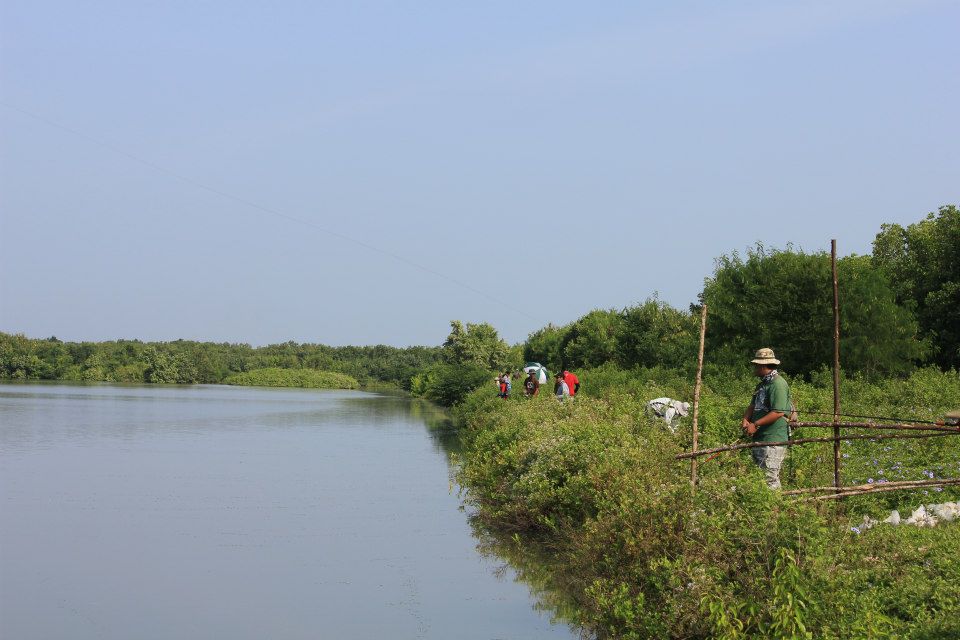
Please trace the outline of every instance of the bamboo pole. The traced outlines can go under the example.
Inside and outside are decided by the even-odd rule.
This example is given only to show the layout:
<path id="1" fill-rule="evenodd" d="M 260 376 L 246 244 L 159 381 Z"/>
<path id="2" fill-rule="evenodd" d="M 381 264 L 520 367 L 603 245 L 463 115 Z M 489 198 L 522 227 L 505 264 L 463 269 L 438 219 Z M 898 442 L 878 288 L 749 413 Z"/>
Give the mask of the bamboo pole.
<path id="1" fill-rule="evenodd" d="M 942 431 L 947 432 L 960 433 L 960 426 L 930 425 L 902 424 L 853 423 L 842 422 L 836 425 L 842 428 L 869 429 L 878 430 L 906 430 L 929 431 Z M 809 422 L 799 421 L 790 423 L 792 428 L 830 428 L 836 426 L 834 422 Z"/>
<path id="2" fill-rule="evenodd" d="M 833 294 L 834 334 L 833 390 L 834 394 L 834 413 L 833 417 L 834 427 L 834 485 L 838 490 L 841 486 L 840 467 L 841 454 L 840 449 L 840 430 L 839 426 L 840 414 L 840 395 L 839 382 L 840 366 L 839 362 L 840 340 L 840 330 L 838 281 L 837 268 L 837 244 L 835 238 L 831 242 L 831 259 Z"/>
<path id="3" fill-rule="evenodd" d="M 697 370 L 694 394 L 692 426 L 692 450 L 696 453 L 698 446 L 698 423 L 700 395 L 702 386 L 702 376 L 704 356 L 704 350 L 707 314 L 707 305 L 705 302 L 702 307 Z M 695 493 L 697 484 L 698 461 L 697 457 L 691 457 L 691 488 Z"/>
<path id="4" fill-rule="evenodd" d="M 951 484 L 960 482 L 960 478 L 945 478 L 938 480 L 915 480 L 897 481 L 879 482 L 871 484 L 855 485 L 842 487 L 844 492 L 857 490 L 862 491 L 869 491 L 876 487 L 897 488 L 919 486 L 935 486 L 939 484 Z M 796 489 L 782 492 L 782 495 L 797 495 L 806 493 L 831 492 L 835 490 L 835 487 L 831 486 L 824 486 Z"/>
<path id="5" fill-rule="evenodd" d="M 883 485 L 868 485 L 875 488 L 868 490 L 843 491 L 829 495 L 815 496 L 804 498 L 801 500 L 813 500 L 822 501 L 839 499 L 857 495 L 865 495 L 873 493 L 916 489 L 928 486 L 945 486 L 960 485 L 960 479 L 946 479 L 944 480 L 938 480 L 930 481 L 926 484 L 918 484 L 913 486 L 886 487 Z"/>
<path id="6" fill-rule="evenodd" d="M 945 423 L 944 419 L 938 420 L 928 420 L 912 419 L 904 417 L 876 416 L 871 415 L 849 414 L 841 414 L 841 417 L 850 418 L 858 418 L 873 421 L 900 422 L 911 424 L 930 424 L 943 426 Z M 800 415 L 832 415 L 832 412 L 826 412 L 810 410 L 797 410 Z"/>
<path id="7" fill-rule="evenodd" d="M 800 444 L 820 442 L 834 442 L 837 437 L 820 437 L 816 438 L 806 438 L 777 442 L 763 442 L 741 443 L 675 455 L 675 459 L 679 460 L 722 452 L 758 447 L 771 446 L 791 446 Z M 930 432 L 917 434 L 856 434 L 840 436 L 841 440 L 853 440 L 868 439 L 872 440 L 893 439 L 914 439 L 958 435 L 958 432 Z"/>

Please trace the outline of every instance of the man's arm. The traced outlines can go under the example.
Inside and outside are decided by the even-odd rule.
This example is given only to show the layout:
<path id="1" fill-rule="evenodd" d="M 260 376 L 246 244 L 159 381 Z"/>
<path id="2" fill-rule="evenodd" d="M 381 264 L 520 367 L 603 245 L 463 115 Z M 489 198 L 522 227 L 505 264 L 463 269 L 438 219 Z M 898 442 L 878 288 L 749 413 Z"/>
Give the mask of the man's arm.
<path id="1" fill-rule="evenodd" d="M 742 427 L 748 436 L 753 436 L 759 428 L 773 423 L 786 414 L 778 411 L 771 411 L 755 422 L 751 422 L 752 414 L 752 408 L 749 408 L 743 419 Z"/>
<path id="2" fill-rule="evenodd" d="M 753 423 L 757 427 L 766 426 L 773 423 L 785 415 L 783 412 L 775 411 L 771 411 L 762 418 Z"/>
<path id="3" fill-rule="evenodd" d="M 753 404 L 751 403 L 746 409 L 743 416 L 741 426 L 743 430 L 748 431 L 748 425 L 750 425 L 753 413 Z M 748 432 L 750 436 L 753 434 Z"/>

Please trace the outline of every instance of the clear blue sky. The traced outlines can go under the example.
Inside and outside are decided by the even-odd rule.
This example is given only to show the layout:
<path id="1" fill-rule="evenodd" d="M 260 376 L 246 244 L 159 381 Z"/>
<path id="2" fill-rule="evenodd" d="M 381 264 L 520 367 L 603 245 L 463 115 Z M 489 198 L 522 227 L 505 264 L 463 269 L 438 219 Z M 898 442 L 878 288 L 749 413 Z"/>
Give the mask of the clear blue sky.
<path id="1" fill-rule="evenodd" d="M 624 307 L 654 293 L 679 308 L 694 301 L 717 256 L 756 243 L 820 250 L 836 237 L 842 253 L 866 253 L 882 222 L 914 222 L 943 204 L 960 202 L 960 3 L 935 1 L 639 2 L 82 2 L 3 0 L 0 14 L 0 330 L 67 339 L 191 339 L 264 343 L 292 340 L 342 344 L 439 344 L 451 319 L 492 322 L 510 342 L 549 322 L 565 323 L 594 308 Z"/>

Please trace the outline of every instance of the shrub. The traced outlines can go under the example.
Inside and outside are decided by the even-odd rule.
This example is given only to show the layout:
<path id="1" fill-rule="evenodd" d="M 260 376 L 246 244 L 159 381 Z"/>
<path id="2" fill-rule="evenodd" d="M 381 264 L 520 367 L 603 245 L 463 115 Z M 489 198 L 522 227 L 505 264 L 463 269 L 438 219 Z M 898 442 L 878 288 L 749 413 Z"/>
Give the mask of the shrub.
<path id="1" fill-rule="evenodd" d="M 735 364 L 761 346 L 772 346 L 790 371 L 805 376 L 832 362 L 832 291 L 829 255 L 767 249 L 759 245 L 744 258 L 735 253 L 718 259 L 714 275 L 706 280 L 702 298 L 710 307 L 708 348 L 714 360 Z M 869 258 L 852 256 L 839 259 L 841 331 L 843 338 L 843 362 L 852 370 L 875 374 L 908 372 L 927 351 L 926 343 L 917 339 L 918 324 L 910 311 L 896 304 L 894 293 L 884 272 L 871 266 Z"/>
<path id="2" fill-rule="evenodd" d="M 305 369 L 293 369 L 265 368 L 238 374 L 229 377 L 223 382 L 233 385 L 283 387 L 317 388 L 334 389 L 356 389 L 360 386 L 356 379 L 346 375 L 338 373 Z"/>
<path id="3" fill-rule="evenodd" d="M 608 366 L 582 372 L 584 394 L 571 403 L 557 403 L 551 397 L 498 399 L 484 389 L 468 395 L 453 413 L 465 444 L 457 476 L 482 528 L 534 550 L 524 555 L 551 557 L 544 570 L 523 569 L 555 590 L 549 601 L 568 619 L 602 638 L 700 637 L 733 638 L 955 637 L 960 617 L 960 599 L 949 586 L 960 582 L 960 526 L 947 525 L 934 529 L 880 527 L 857 533 L 850 528 L 868 514 L 879 517 L 891 508 L 907 509 L 934 500 L 958 499 L 959 491 L 890 493 L 859 497 L 842 503 L 806 503 L 768 490 L 746 452 L 701 462 L 699 490 L 691 496 L 688 463 L 675 461 L 675 454 L 689 447 L 689 431 L 672 434 L 644 414 L 645 401 L 657 395 L 685 396 L 692 386 L 685 372 L 658 368 L 623 370 Z M 925 368 L 902 380 L 869 381 L 861 377 L 843 378 L 844 411 L 872 415 L 894 415 L 905 411 L 918 419 L 937 417 L 960 395 L 960 376 Z M 844 478 L 858 482 L 884 464 L 888 475 L 895 459 L 904 477 L 918 477 L 924 470 L 956 475 L 960 472 L 960 442 L 956 437 L 927 440 L 853 441 L 844 445 Z M 701 408 L 702 447 L 729 442 L 739 437 L 739 419 L 755 381 L 746 371 L 714 371 L 705 383 Z M 794 485 L 828 484 L 832 471 L 832 445 L 795 447 L 783 475 L 792 474 Z M 799 405 L 811 411 L 832 408 L 832 380 L 818 373 L 809 381 L 790 381 Z"/>
<path id="4" fill-rule="evenodd" d="M 412 392 L 416 395 L 420 395 L 440 405 L 449 407 L 458 404 L 472 391 L 492 381 L 494 376 L 488 370 L 481 366 L 469 363 L 462 364 L 436 364 L 424 373 L 415 377 L 412 383 Z"/>

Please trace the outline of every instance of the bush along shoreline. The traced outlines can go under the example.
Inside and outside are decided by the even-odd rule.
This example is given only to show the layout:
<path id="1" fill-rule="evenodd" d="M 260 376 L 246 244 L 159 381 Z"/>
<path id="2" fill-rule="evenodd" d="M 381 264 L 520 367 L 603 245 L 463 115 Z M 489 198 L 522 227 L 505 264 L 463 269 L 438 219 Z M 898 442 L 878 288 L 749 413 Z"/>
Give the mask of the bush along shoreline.
<path id="1" fill-rule="evenodd" d="M 278 387 L 324 389 L 360 389 L 360 383 L 354 378 L 344 374 L 326 371 L 320 371 L 309 369 L 296 369 L 264 368 L 237 374 L 227 377 L 222 383 L 230 385 Z"/>
<path id="2" fill-rule="evenodd" d="M 689 397 L 691 385 L 686 374 L 659 369 L 620 370 L 606 367 L 583 373 L 584 391 L 574 402 L 560 404 L 550 397 L 499 399 L 488 387 L 474 392 L 452 410 L 465 447 L 458 459 L 458 478 L 478 529 L 487 532 L 502 555 L 522 558 L 517 569 L 551 592 L 543 599 L 561 617 L 599 638 L 960 638 L 960 526 L 957 522 L 924 529 L 911 526 L 857 527 L 864 517 L 883 518 L 894 507 L 906 512 L 922 503 L 958 500 L 957 489 L 886 493 L 826 503 L 798 500 L 768 489 L 746 453 L 726 454 L 701 465 L 698 492 L 691 494 L 688 463 L 673 458 L 690 447 L 689 420 L 674 435 L 644 413 L 645 400 L 660 396 Z M 844 482 L 960 475 L 960 437 L 928 440 L 850 441 L 844 444 Z M 923 368 L 907 378 L 875 381 L 843 379 L 846 412 L 897 415 L 896 410 L 934 417 L 960 396 L 960 375 Z M 727 373 L 707 378 L 701 406 L 702 447 L 734 441 L 738 436 L 739 418 L 752 390 L 750 377 Z M 832 444 L 795 447 L 784 470 L 785 487 L 816 486 L 832 475 Z M 800 408 L 828 407 L 832 391 L 827 376 L 807 382 L 791 381 Z"/>

